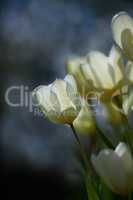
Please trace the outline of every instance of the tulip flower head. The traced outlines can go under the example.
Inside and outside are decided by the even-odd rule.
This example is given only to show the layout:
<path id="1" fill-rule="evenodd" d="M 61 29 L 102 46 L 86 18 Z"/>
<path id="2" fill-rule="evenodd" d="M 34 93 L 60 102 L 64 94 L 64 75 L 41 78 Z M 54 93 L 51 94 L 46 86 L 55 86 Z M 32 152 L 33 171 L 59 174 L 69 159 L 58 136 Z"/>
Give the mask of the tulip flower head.
<path id="1" fill-rule="evenodd" d="M 80 97 L 78 93 L 76 82 L 73 76 L 69 75 L 67 76 L 66 76 L 64 80 L 58 79 L 56 80 L 51 84 L 47 86 L 40 86 L 35 89 L 33 93 L 33 95 L 37 101 L 38 105 L 40 108 L 40 109 L 45 115 L 48 119 L 55 123 L 64 124 L 71 124 L 78 114 L 81 106 Z"/>
<path id="2" fill-rule="evenodd" d="M 116 147 L 115 151 L 108 149 L 102 150 L 96 157 L 93 155 L 91 160 L 94 167 L 99 176 L 102 178 L 107 185 L 113 192 L 118 194 L 125 195 L 133 191 L 133 159 L 128 147 L 125 143 L 121 143 Z"/>
<path id="3" fill-rule="evenodd" d="M 113 46 L 108 57 L 102 53 L 97 51 L 90 52 L 87 57 L 87 61 L 85 65 L 84 63 L 81 68 L 86 79 L 91 82 L 93 86 L 97 91 L 104 92 L 104 91 L 109 92 L 110 90 L 111 94 L 122 82 L 124 77 L 123 68 L 124 68 L 122 55 L 120 51 L 117 47 Z"/>

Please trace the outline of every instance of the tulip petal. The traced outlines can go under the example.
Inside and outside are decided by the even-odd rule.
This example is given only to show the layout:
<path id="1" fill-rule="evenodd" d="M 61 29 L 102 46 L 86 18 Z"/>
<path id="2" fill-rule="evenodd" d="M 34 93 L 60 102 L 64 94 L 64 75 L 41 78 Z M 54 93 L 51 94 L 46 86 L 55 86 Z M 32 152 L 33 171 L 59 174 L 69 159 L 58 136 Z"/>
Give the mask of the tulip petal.
<path id="1" fill-rule="evenodd" d="M 73 76 L 71 75 L 67 75 L 64 80 L 66 83 L 70 84 L 73 90 L 73 92 L 78 93 L 77 85 L 75 80 Z"/>
<path id="2" fill-rule="evenodd" d="M 57 79 L 59 80 L 54 81 L 54 83 L 52 85 L 51 90 L 57 97 L 60 105 L 61 111 L 62 112 L 63 112 L 68 109 L 72 108 L 76 110 L 76 107 L 72 102 L 68 96 L 66 88 L 66 84 L 65 81 L 61 80 Z"/>
<path id="3" fill-rule="evenodd" d="M 105 88 L 105 89 L 110 85 L 112 86 L 113 83 L 111 77 L 109 76 L 108 69 L 109 66 L 107 64 L 108 60 L 106 56 L 103 54 L 99 52 L 95 51 L 93 52 L 91 52 L 88 56 L 88 63 L 89 63 L 87 67 L 87 65 L 83 65 L 83 71 L 86 78 L 87 79 L 92 81 L 94 85 L 95 88 Z"/>
<path id="4" fill-rule="evenodd" d="M 88 91 L 92 91 L 92 86 L 85 78 L 83 74 L 81 69 L 81 65 L 82 65 L 86 62 L 85 59 L 86 58 L 74 58 L 70 60 L 67 63 L 67 73 L 73 75 L 76 80 L 79 92 L 80 92 L 81 96 L 84 96 L 90 92 Z"/>
<path id="5" fill-rule="evenodd" d="M 131 17 L 125 12 L 121 12 L 119 13 L 113 17 L 112 22 L 112 26 L 113 36 L 115 41 L 124 51 L 125 55 L 129 60 L 133 60 L 133 53 L 132 55 L 133 49 L 133 21 Z"/>
<path id="6" fill-rule="evenodd" d="M 46 113 L 50 112 L 53 108 L 53 107 L 50 102 L 50 86 L 40 86 L 36 88 L 33 92 L 33 96 L 35 95 L 36 100 L 37 98 L 38 106 L 43 108 L 44 112 Z"/>
<path id="7" fill-rule="evenodd" d="M 117 85 L 117 84 L 125 81 L 124 78 L 124 65 L 123 56 L 121 51 L 117 46 L 113 46 L 111 49 L 108 59 L 108 61 L 110 68 L 109 66 L 109 71 L 113 80 L 114 84 Z M 112 74 L 111 72 L 112 70 Z"/>
<path id="8" fill-rule="evenodd" d="M 54 104 L 52 104 L 51 99 L 51 85 L 47 86 L 40 86 L 35 89 L 32 94 L 33 94 L 33 97 L 37 103 L 37 105 L 41 112 L 44 113 L 44 114 L 50 121 L 55 123 L 59 123 L 59 119 L 58 119 L 60 108 L 59 102 L 57 102 L 57 98 L 54 98 Z M 56 110 L 55 109 L 56 106 Z M 58 109 L 57 108 L 58 106 Z M 57 111 L 58 110 L 58 113 Z"/>
<path id="9" fill-rule="evenodd" d="M 77 97 L 73 94 L 75 94 L 75 89 L 73 89 L 71 84 L 69 84 L 70 88 L 69 88 L 71 91 L 70 90 L 68 94 L 68 83 L 62 80 L 59 79 L 53 82 L 51 89 L 51 92 L 55 94 L 59 102 L 60 108 L 60 113 L 59 117 L 60 123 L 65 124 L 70 124 L 74 120 L 77 115 L 79 111 L 77 108 L 79 106 L 75 104 L 74 103 L 76 99 L 77 98 L 79 102 L 79 97 Z M 54 97 L 53 100 L 54 102 Z M 71 96 L 70 94 L 71 92 Z M 77 101 L 76 102 L 77 104 Z"/>
<path id="10" fill-rule="evenodd" d="M 112 29 L 114 38 L 117 44 L 122 48 L 121 37 L 121 36 L 124 30 L 125 31 L 127 29 L 129 29 L 133 34 L 133 21 L 131 17 L 125 12 L 121 12 L 117 14 L 113 17 L 112 22 Z"/>
<path id="11" fill-rule="evenodd" d="M 123 56 L 121 51 L 118 46 L 113 45 L 110 51 L 109 56 L 109 60 L 108 61 L 111 66 L 114 67 L 114 70 L 121 70 L 122 74 L 121 75 L 122 77 L 120 78 L 124 77 L 122 76 L 124 71 L 124 65 Z M 118 73 L 119 75 L 120 71 L 118 71 L 117 73 L 116 71 L 116 75 Z"/>

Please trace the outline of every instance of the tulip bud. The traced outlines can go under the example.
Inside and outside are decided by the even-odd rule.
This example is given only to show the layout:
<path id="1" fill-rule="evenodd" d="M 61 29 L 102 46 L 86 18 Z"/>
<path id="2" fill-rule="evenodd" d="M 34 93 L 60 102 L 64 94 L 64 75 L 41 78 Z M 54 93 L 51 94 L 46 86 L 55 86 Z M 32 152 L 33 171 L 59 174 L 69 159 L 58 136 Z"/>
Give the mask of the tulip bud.
<path id="1" fill-rule="evenodd" d="M 81 107 L 80 96 L 79 96 L 75 80 L 72 75 L 67 75 L 64 80 L 56 79 L 51 85 L 47 86 L 41 86 L 37 88 L 33 91 L 33 95 L 36 99 L 39 107 L 40 109 L 45 115 L 49 120 L 55 123 L 64 124 L 71 124 L 78 114 L 80 110 Z"/>
<path id="2" fill-rule="evenodd" d="M 120 143 L 114 151 L 110 149 L 107 149 L 103 150 L 96 156 L 93 155 L 91 159 L 93 166 L 95 169 L 98 175 L 102 178 L 105 183 L 114 193 L 122 195 L 126 195 L 133 191 L 133 159 L 131 153 L 129 149 L 125 143 Z"/>
<path id="3" fill-rule="evenodd" d="M 73 125 L 77 133 L 94 135 L 96 132 L 95 120 L 92 112 L 89 106 L 85 100 L 83 100 L 82 105 L 82 107 L 78 115 L 75 120 L 74 119 Z"/>
<path id="4" fill-rule="evenodd" d="M 112 94 L 113 91 L 117 88 L 122 85 L 124 76 L 123 73 L 123 66 L 124 68 L 122 56 L 120 51 L 117 47 L 113 46 L 110 52 L 109 57 L 105 56 L 103 53 L 96 51 L 94 51 L 88 54 L 87 59 L 88 64 L 83 64 L 81 67 L 81 68 L 86 79 L 91 82 L 94 88 L 98 91 L 103 92 L 103 91 L 109 93 L 107 94 Z"/>
<path id="5" fill-rule="evenodd" d="M 112 28 L 113 36 L 115 41 L 123 51 L 124 54 L 126 58 L 132 61 L 133 61 L 133 30 L 133 19 L 125 12 L 121 12 L 119 13 L 113 17 L 112 22 Z"/>
<path id="6" fill-rule="evenodd" d="M 66 69 L 68 74 L 70 74 L 74 76 L 76 80 L 78 86 L 78 90 L 79 90 L 81 96 L 85 96 L 88 95 L 89 92 L 92 91 L 92 87 L 90 83 L 86 80 L 81 70 L 81 65 L 86 62 L 85 59 L 86 58 L 74 58 L 72 59 L 67 61 L 67 66 L 66 64 L 67 69 Z"/>

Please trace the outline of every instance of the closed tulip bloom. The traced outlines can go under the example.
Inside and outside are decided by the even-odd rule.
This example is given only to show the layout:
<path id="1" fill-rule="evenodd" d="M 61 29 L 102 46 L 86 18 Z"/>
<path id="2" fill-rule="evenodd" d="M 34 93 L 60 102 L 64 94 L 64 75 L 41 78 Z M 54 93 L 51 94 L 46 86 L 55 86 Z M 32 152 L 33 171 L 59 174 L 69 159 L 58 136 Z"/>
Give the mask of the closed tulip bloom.
<path id="1" fill-rule="evenodd" d="M 47 86 L 40 86 L 33 91 L 33 95 L 37 101 L 38 105 L 38 106 L 40 109 L 45 115 L 49 120 L 55 123 L 64 124 L 71 124 L 78 114 L 81 106 L 80 97 L 78 93 L 77 86 L 74 78 L 70 75 L 67 75 L 64 80 L 58 79 L 56 80 L 51 84 Z"/>
<path id="2" fill-rule="evenodd" d="M 85 134 L 90 135 L 95 135 L 96 131 L 96 127 L 95 120 L 94 116 L 88 104 L 85 100 L 82 100 L 82 107 L 78 115 L 75 120 L 74 119 L 73 125 L 77 133 Z"/>
<path id="3" fill-rule="evenodd" d="M 107 186 L 115 193 L 122 195 L 126 195 L 133 191 L 133 159 L 130 151 L 128 147 L 125 143 L 121 143 L 116 147 L 115 151 L 114 151 L 110 149 L 106 149 L 101 151 L 98 156 L 92 156 L 92 163 L 95 169 L 98 174 L 104 181 Z"/>
<path id="4" fill-rule="evenodd" d="M 113 36 L 115 41 L 123 51 L 124 55 L 125 53 L 126 58 L 132 61 L 133 61 L 133 19 L 125 12 L 121 12 L 119 13 L 113 17 L 112 22 L 112 28 Z"/>
<path id="5" fill-rule="evenodd" d="M 113 46 L 108 57 L 102 53 L 98 51 L 93 51 L 88 54 L 87 59 L 87 63 L 82 65 L 82 68 L 81 66 L 84 75 L 87 80 L 91 82 L 94 88 L 99 91 L 111 93 L 122 84 L 124 76 L 123 75 L 124 66 L 123 63 L 122 55 L 118 47 Z"/>
<path id="6" fill-rule="evenodd" d="M 86 80 L 81 70 L 81 65 L 85 62 L 86 62 L 85 58 L 84 58 L 76 57 L 78 58 L 74 58 L 67 61 L 66 67 L 67 73 L 73 75 L 75 78 L 77 83 L 78 89 L 80 93 L 81 96 L 85 96 L 86 95 L 91 91 L 92 91 L 92 87 L 90 83 Z"/>

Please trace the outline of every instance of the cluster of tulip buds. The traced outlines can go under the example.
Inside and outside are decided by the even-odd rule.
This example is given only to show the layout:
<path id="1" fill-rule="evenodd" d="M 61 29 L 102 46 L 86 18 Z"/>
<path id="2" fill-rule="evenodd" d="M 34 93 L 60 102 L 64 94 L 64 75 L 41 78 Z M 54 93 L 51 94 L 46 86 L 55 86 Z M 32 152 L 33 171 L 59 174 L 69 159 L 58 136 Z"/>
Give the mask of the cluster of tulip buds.
<path id="1" fill-rule="evenodd" d="M 104 197 L 104 192 L 100 192 L 100 188 L 106 189 L 112 198 L 113 200 L 113 195 L 117 195 L 124 196 L 131 200 L 132 199 L 133 185 L 133 131 L 129 122 L 129 117 L 133 109 L 133 19 L 125 12 L 120 12 L 112 18 L 111 26 L 114 43 L 108 56 L 101 52 L 97 51 L 93 51 L 82 57 L 76 57 L 71 59 L 66 62 L 66 68 L 67 74 L 64 80 L 58 79 L 48 86 L 38 86 L 33 92 L 33 97 L 36 101 L 39 108 L 44 115 L 53 123 L 67 125 L 71 127 L 80 147 L 87 170 L 86 174 L 87 178 L 88 195 L 88 199 L 98 200 L 107 198 L 106 194 Z M 111 139 L 109 133 L 104 133 L 98 125 L 97 115 L 104 117 L 111 126 L 114 127 L 114 139 Z M 90 139 L 93 138 L 93 148 L 90 152 L 86 152 L 78 137 L 79 134 L 87 135 Z M 101 110 L 99 114 L 97 110 L 99 106 Z M 119 134 L 118 131 L 122 126 L 123 128 Z"/>

